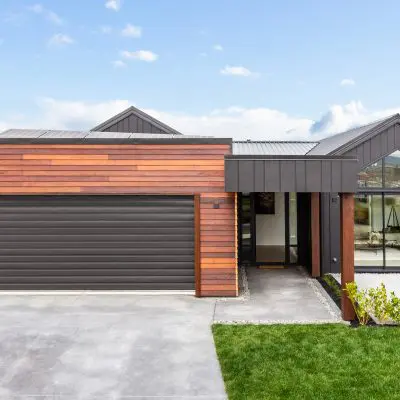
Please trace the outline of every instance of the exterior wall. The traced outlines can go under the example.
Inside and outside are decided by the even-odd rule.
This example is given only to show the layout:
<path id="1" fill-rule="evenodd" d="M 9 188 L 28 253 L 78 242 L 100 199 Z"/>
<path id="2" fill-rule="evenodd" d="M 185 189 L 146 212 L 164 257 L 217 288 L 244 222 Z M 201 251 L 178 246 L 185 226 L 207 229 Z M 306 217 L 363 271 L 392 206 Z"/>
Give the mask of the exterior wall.
<path id="1" fill-rule="evenodd" d="M 323 194 L 321 203 L 322 211 L 321 223 L 322 243 L 322 273 L 336 273 L 340 272 L 341 265 L 340 254 L 340 207 L 339 198 L 337 193 Z M 367 166 L 388 155 L 400 147 L 400 126 L 396 124 L 386 129 L 361 143 L 353 149 L 343 153 L 344 156 L 350 156 L 357 157 L 358 161 L 358 172 Z M 337 262 L 333 262 L 333 258 L 337 258 Z"/>
<path id="2" fill-rule="evenodd" d="M 354 192 L 357 187 L 356 177 L 357 173 L 357 159 L 325 156 L 242 156 L 235 155 L 226 158 L 225 165 L 226 172 L 225 177 L 225 189 L 229 192 Z"/>
<path id="3" fill-rule="evenodd" d="M 323 193 L 321 196 L 321 270 L 322 274 L 331 273 L 340 273 L 340 199 L 338 193 Z"/>
<path id="4" fill-rule="evenodd" d="M 130 115 L 118 122 L 103 130 L 105 131 L 112 132 L 121 132 L 142 133 L 171 133 L 161 129 L 157 127 L 151 123 L 135 115 Z"/>
<path id="5" fill-rule="evenodd" d="M 400 148 L 400 125 L 396 125 L 392 126 L 371 138 L 363 142 L 353 149 L 344 153 L 343 156 L 354 156 L 358 158 L 358 171 L 360 171 L 367 166 L 380 159 L 390 154 L 394 151 Z"/>
<path id="6" fill-rule="evenodd" d="M 230 145 L 215 144 L 207 145 L 63 145 L 0 145 L 0 195 L 75 194 L 131 194 L 200 195 L 200 262 L 201 296 L 237 296 L 237 276 L 235 239 L 235 208 L 234 193 L 224 193 L 224 155 L 231 152 Z"/>

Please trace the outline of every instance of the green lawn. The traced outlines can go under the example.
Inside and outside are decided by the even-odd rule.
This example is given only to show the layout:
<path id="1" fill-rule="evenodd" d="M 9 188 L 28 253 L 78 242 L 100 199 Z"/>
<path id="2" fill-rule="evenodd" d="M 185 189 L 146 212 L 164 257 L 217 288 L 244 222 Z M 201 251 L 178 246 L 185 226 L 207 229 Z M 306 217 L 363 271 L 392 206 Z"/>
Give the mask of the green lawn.
<path id="1" fill-rule="evenodd" d="M 213 325 L 214 338 L 227 392 L 230 400 L 297 399 L 345 400 L 361 399 L 365 400 L 378 399 L 400 399 L 400 328 L 378 328 L 374 327 L 354 328 L 339 324 L 327 325 L 275 325 L 267 326 L 245 325 Z"/>

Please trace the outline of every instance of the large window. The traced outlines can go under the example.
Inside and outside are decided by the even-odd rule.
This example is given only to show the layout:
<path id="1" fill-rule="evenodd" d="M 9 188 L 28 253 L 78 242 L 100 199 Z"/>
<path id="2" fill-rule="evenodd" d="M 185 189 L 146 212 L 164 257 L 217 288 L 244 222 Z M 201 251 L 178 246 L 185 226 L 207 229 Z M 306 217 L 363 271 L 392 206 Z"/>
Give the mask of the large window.
<path id="1" fill-rule="evenodd" d="M 384 196 L 384 213 L 385 217 L 384 236 L 385 258 L 385 263 L 386 267 L 400 267 L 400 228 L 398 216 L 400 212 L 400 196 L 396 195 L 386 194 Z"/>
<path id="2" fill-rule="evenodd" d="M 360 188 L 383 187 L 383 177 L 382 160 L 381 160 L 367 167 L 359 173 L 358 178 L 358 184 Z"/>
<path id="3" fill-rule="evenodd" d="M 383 244 L 383 222 L 382 195 L 362 195 L 356 195 L 355 202 L 355 215 L 354 219 L 355 225 L 355 266 L 366 266 L 380 267 L 384 267 Z"/>
<path id="4" fill-rule="evenodd" d="M 400 151 L 396 151 L 389 156 L 384 159 L 384 180 L 386 188 L 400 188 Z"/>
<path id="5" fill-rule="evenodd" d="M 384 268 L 400 267 L 400 225 L 398 216 L 400 212 L 400 195 L 388 193 L 378 193 L 376 194 L 358 194 L 355 199 L 355 265 L 359 267 L 367 267 Z"/>
<path id="6" fill-rule="evenodd" d="M 367 167 L 358 174 L 358 185 L 360 189 L 365 188 L 400 188 L 400 151 L 396 151 L 383 159 L 376 162 Z"/>

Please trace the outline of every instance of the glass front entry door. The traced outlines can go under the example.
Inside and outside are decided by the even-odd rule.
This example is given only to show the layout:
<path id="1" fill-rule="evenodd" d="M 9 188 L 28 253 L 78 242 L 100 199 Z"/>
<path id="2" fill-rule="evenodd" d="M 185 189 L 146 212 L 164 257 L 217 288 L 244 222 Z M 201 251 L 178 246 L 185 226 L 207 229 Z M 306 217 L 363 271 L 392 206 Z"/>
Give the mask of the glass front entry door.
<path id="1" fill-rule="evenodd" d="M 241 264 L 248 265 L 277 264 L 297 264 L 297 193 L 240 193 L 238 199 L 238 228 L 239 260 Z"/>

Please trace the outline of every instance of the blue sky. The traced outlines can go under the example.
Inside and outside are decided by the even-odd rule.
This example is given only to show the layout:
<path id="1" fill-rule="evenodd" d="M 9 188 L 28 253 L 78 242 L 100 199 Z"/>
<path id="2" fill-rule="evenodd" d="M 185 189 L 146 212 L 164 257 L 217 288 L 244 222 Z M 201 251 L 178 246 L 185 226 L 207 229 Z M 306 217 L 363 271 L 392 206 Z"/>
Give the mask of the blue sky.
<path id="1" fill-rule="evenodd" d="M 313 134 L 312 123 L 325 118 L 320 134 L 325 135 L 399 111 L 400 64 L 398 19 L 400 3 L 396 1 L 354 0 L 319 1 L 217 0 L 83 0 L 55 1 L 1 0 L 0 5 L 0 112 L 0 129 L 11 127 L 29 127 L 88 129 L 131 103 L 185 132 L 269 139 L 310 138 Z"/>

